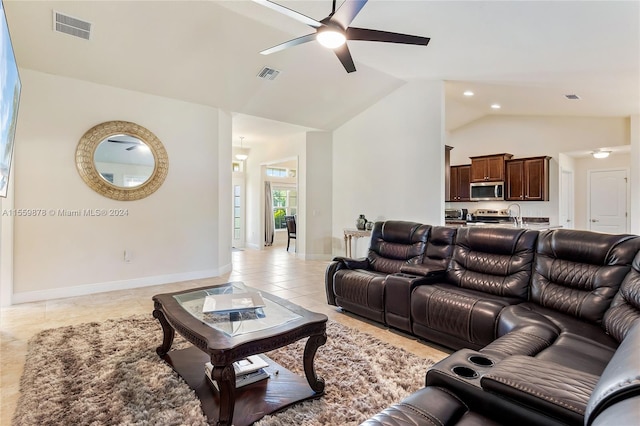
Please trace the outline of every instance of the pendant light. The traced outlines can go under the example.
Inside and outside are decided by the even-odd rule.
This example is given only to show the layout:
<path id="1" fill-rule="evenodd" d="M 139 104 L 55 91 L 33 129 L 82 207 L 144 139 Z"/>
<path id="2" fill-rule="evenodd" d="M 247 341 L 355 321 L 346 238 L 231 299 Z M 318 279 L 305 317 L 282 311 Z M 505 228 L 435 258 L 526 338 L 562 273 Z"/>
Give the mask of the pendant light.
<path id="1" fill-rule="evenodd" d="M 235 156 L 238 160 L 243 161 L 247 159 L 248 157 L 249 156 L 243 153 L 239 153 L 241 154 L 236 154 Z M 241 136 L 240 138 L 241 142 L 241 148 L 239 149 L 243 150 L 243 141 L 244 137 Z"/>

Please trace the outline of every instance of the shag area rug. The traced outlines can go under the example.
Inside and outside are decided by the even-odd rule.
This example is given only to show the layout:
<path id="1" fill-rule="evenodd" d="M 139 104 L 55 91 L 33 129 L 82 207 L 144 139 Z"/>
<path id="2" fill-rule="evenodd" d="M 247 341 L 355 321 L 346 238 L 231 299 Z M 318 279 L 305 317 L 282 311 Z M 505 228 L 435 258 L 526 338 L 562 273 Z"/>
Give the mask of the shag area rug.
<path id="1" fill-rule="evenodd" d="M 149 315 L 46 330 L 30 339 L 24 374 L 21 379 L 21 393 L 12 425 L 207 425 L 194 391 L 154 352 L 163 339 L 159 322 Z M 327 327 L 328 342 L 318 349 L 315 359 L 316 373 L 326 380 L 325 396 L 295 405 L 282 412 L 268 416 L 257 422 L 255 426 L 292 425 L 356 425 L 423 386 L 426 369 L 433 363 L 368 335 L 329 320 Z M 272 359 L 303 376 L 302 355 L 306 338 L 296 343 L 266 354 Z M 173 349 L 187 347 L 188 343 L 177 334 Z"/>

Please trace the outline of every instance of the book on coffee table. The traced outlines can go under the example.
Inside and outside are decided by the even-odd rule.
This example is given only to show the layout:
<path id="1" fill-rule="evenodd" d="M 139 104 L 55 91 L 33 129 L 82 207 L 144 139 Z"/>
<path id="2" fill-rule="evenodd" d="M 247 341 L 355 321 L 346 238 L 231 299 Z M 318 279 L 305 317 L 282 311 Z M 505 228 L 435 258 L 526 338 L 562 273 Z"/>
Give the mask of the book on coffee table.
<path id="1" fill-rule="evenodd" d="M 265 307 L 265 303 L 260 293 L 253 291 L 254 292 L 232 293 L 208 295 L 205 298 L 202 311 L 204 313 L 219 313 L 238 312 Z"/>
<path id="2" fill-rule="evenodd" d="M 258 370 L 266 367 L 269 365 L 261 356 L 257 355 L 252 355 L 244 359 L 234 362 L 233 365 L 236 377 L 246 374 L 254 372 Z"/>
<path id="3" fill-rule="evenodd" d="M 259 381 L 270 377 L 269 373 L 263 368 L 258 368 L 258 369 L 244 374 L 236 375 L 236 389 Z M 205 372 L 208 379 L 210 383 L 214 386 L 216 390 L 220 390 L 218 384 L 216 380 L 212 378 L 212 374 L 213 366 L 209 361 L 205 365 Z M 234 370 L 235 368 L 235 362 L 234 364 Z"/>

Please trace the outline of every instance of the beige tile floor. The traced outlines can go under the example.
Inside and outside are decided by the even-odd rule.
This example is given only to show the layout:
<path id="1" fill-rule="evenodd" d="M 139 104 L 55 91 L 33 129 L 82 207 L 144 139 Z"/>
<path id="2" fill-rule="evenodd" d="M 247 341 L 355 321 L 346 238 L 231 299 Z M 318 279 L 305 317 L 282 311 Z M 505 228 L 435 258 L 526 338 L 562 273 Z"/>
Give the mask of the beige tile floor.
<path id="1" fill-rule="evenodd" d="M 151 297 L 156 294 L 231 281 L 242 281 L 250 286 L 264 290 L 289 300 L 310 310 L 324 313 L 331 319 L 374 335 L 380 339 L 416 354 L 437 361 L 447 355 L 444 349 L 421 342 L 405 334 L 390 330 L 382 326 L 347 313 L 326 303 L 324 284 L 324 274 L 328 261 L 303 261 L 284 247 L 275 246 L 262 251 L 250 250 L 234 251 L 232 256 L 233 266 L 232 272 L 216 278 L 197 280 L 77 297 L 14 305 L 0 310 L 0 425 L 10 425 L 19 395 L 19 381 L 23 371 L 28 340 L 34 335 L 45 329 L 147 313 L 151 312 L 153 308 Z"/>

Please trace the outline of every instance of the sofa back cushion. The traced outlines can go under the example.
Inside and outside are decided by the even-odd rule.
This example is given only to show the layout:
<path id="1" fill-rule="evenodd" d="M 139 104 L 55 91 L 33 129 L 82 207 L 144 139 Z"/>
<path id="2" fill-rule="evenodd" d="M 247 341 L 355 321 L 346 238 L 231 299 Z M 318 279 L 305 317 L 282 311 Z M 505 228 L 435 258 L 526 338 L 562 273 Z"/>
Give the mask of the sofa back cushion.
<path id="1" fill-rule="evenodd" d="M 386 221 L 382 222 L 376 222 L 372 231 L 370 247 L 369 246 L 368 259 L 372 270 L 389 274 L 399 272 L 402 265 L 409 263 L 420 263 L 424 255 L 425 246 L 431 230 L 431 226 L 414 222 L 402 221 Z"/>
<path id="2" fill-rule="evenodd" d="M 537 244 L 536 257 L 531 286 L 531 300 L 539 305 L 568 314 L 592 323 L 600 324 L 605 313 L 625 276 L 629 272 L 631 263 L 637 251 L 637 237 L 629 235 L 616 235 L 577 230 L 558 229 L 541 232 Z"/>
<path id="3" fill-rule="evenodd" d="M 527 300 L 536 241 L 538 235 L 537 231 L 513 228 L 491 227 L 482 227 L 463 227 L 458 230 L 453 255 L 447 273 L 447 281 L 461 287 L 501 296 L 519 298 L 523 300 Z"/>
<path id="4" fill-rule="evenodd" d="M 455 227 L 437 226 L 433 226 L 431 229 L 430 235 L 427 242 L 422 263 L 429 266 L 434 270 L 445 270 L 448 266 L 453 252 L 457 230 Z"/>
<path id="5" fill-rule="evenodd" d="M 632 267 L 625 277 L 609 308 L 604 315 L 603 324 L 606 331 L 613 337 L 620 342 L 624 339 L 634 322 L 640 322 L 640 252 L 638 252 L 632 264 Z"/>

